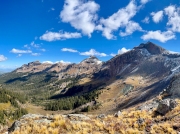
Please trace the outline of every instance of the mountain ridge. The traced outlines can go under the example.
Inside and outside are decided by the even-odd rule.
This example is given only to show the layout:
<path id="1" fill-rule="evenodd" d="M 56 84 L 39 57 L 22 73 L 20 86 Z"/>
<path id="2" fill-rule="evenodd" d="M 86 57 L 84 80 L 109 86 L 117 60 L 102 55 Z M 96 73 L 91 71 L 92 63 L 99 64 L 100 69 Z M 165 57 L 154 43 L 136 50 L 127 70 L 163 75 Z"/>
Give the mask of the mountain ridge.
<path id="1" fill-rule="evenodd" d="M 54 63 L 56 64 L 40 63 L 39 61 L 35 61 L 24 65 L 11 73 L 1 76 L 4 80 L 0 80 L 0 84 L 4 85 L 6 87 L 11 88 L 14 83 L 19 89 L 21 92 L 25 87 L 27 90 L 27 94 L 31 94 L 32 96 L 36 96 L 36 100 L 47 99 L 49 98 L 60 99 L 63 97 L 80 96 L 84 94 L 92 92 L 97 90 L 101 92 L 99 99 L 96 99 L 96 102 L 100 102 L 107 109 L 107 113 L 112 111 L 130 107 L 146 101 L 158 96 L 163 89 L 167 88 L 175 74 L 180 72 L 179 65 L 180 67 L 180 57 L 178 53 L 173 53 L 151 42 L 141 43 L 140 45 L 125 53 L 117 55 L 109 60 L 105 62 L 100 61 L 97 57 L 91 56 L 77 64 L 70 64 Z M 112 105 L 116 105 L 117 106 L 112 108 Z M 116 99 L 116 102 L 113 102 L 113 99 Z M 109 96 L 106 94 L 109 93 Z"/>

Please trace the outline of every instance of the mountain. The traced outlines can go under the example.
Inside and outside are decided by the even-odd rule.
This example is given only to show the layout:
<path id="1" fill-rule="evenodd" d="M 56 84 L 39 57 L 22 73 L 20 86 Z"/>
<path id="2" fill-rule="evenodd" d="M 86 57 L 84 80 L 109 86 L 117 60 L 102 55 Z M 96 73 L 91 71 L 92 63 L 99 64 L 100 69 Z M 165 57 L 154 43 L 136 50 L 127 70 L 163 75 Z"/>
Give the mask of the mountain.
<path id="1" fill-rule="evenodd" d="M 0 76 L 0 82 L 5 88 L 14 90 L 20 92 L 25 92 L 30 98 L 32 102 L 41 105 L 49 105 L 45 108 L 52 110 L 71 109 L 75 109 L 81 106 L 92 106 L 95 104 L 100 104 L 99 110 L 93 109 L 97 113 L 102 111 L 111 112 L 141 104 L 142 103 L 147 102 L 157 97 L 165 89 L 169 97 L 180 97 L 179 92 L 175 83 L 179 83 L 180 61 L 180 54 L 173 52 L 167 50 L 151 42 L 141 43 L 140 45 L 125 53 L 117 55 L 111 59 L 105 62 L 100 61 L 99 59 L 93 56 L 90 57 L 77 64 L 73 64 L 55 63 L 57 64 L 41 63 L 36 61 L 26 64 L 10 73 L 5 74 Z M 66 103 L 68 98 L 68 107 L 60 105 Z M 60 101 L 56 101 L 57 98 Z M 81 99 L 81 102 L 77 101 Z"/>
<path id="2" fill-rule="evenodd" d="M 102 65 L 102 61 L 101 61 L 95 57 L 94 56 L 90 56 L 90 57 L 84 60 L 78 64 L 73 64 L 61 63 L 61 62 L 53 64 L 47 63 L 41 63 L 38 61 L 31 62 L 27 64 L 25 64 L 19 68 L 18 68 L 13 72 L 20 73 L 29 73 L 46 72 L 55 72 L 59 74 L 59 77 L 61 79 L 60 77 L 64 77 L 66 76 L 64 75 L 69 75 L 65 77 L 73 77 L 83 74 L 87 74 L 94 73 L 97 69 L 98 71 L 99 66 Z"/>

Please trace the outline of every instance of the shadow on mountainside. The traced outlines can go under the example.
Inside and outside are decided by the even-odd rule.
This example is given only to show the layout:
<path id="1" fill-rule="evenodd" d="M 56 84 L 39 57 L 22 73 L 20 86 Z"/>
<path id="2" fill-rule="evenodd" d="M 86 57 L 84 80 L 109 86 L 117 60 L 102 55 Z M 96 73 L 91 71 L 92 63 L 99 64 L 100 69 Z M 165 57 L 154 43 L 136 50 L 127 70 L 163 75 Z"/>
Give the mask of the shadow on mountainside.
<path id="1" fill-rule="evenodd" d="M 145 102 L 153 98 L 158 95 L 159 95 L 159 94 L 163 89 L 167 87 L 169 82 L 165 82 L 162 80 L 157 82 L 156 82 L 151 85 L 138 90 L 137 94 L 133 96 L 127 100 L 118 105 L 118 107 L 112 111 L 115 111 L 120 110 L 131 107 L 138 104 Z"/>

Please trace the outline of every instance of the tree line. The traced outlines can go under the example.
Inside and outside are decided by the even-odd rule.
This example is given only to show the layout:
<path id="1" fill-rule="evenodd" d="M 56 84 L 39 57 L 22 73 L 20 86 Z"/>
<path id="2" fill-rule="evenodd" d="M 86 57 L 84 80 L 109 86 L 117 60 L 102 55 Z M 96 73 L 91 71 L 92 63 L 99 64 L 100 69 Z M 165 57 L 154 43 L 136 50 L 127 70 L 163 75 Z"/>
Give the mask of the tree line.
<path id="1" fill-rule="evenodd" d="M 82 105 L 92 101 L 95 101 L 96 97 L 97 99 L 100 93 L 99 91 L 92 91 L 92 92 L 84 94 L 84 95 L 75 96 L 63 98 L 53 101 L 50 102 L 45 105 L 45 109 L 48 110 L 56 111 L 59 110 L 69 110 L 74 109 Z"/>

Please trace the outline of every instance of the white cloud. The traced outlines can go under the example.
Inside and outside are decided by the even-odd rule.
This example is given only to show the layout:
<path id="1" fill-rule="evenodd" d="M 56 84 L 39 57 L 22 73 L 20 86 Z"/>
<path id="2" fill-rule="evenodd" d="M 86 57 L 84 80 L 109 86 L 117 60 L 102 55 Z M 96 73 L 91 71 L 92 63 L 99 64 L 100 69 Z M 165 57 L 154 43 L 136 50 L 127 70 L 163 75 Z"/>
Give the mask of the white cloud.
<path id="1" fill-rule="evenodd" d="M 76 32 L 75 33 L 63 32 L 62 31 L 58 32 L 50 32 L 48 31 L 39 38 L 42 40 L 49 41 L 49 42 L 58 40 L 62 40 L 74 38 L 80 38 L 81 36 L 81 34 Z"/>
<path id="2" fill-rule="evenodd" d="M 44 61 L 41 63 L 53 64 L 55 64 L 51 61 Z"/>
<path id="3" fill-rule="evenodd" d="M 118 54 L 122 54 L 127 52 L 131 50 L 130 49 L 126 49 L 124 46 L 123 48 L 118 50 Z"/>
<path id="4" fill-rule="evenodd" d="M 141 0 L 141 4 L 145 4 L 150 1 L 152 0 Z"/>
<path id="5" fill-rule="evenodd" d="M 65 0 L 65 3 L 63 9 L 60 14 L 60 18 L 61 18 L 63 22 L 70 23 L 72 27 L 73 27 L 78 30 L 81 30 L 84 35 L 89 35 L 87 36 L 91 37 L 91 35 L 95 29 L 96 26 L 95 21 L 96 21 L 98 17 L 96 13 L 99 9 L 100 6 L 96 3 L 93 1 L 75 0 Z"/>
<path id="6" fill-rule="evenodd" d="M 71 62 L 67 61 L 59 60 L 61 61 L 57 61 L 54 63 L 60 63 L 67 64 L 71 64 Z"/>
<path id="7" fill-rule="evenodd" d="M 176 8 L 175 6 L 171 5 L 167 7 L 164 9 L 164 10 L 166 14 L 166 15 L 171 16 L 173 16 L 175 12 Z"/>
<path id="8" fill-rule="evenodd" d="M 155 13 L 156 12 L 153 12 L 151 13 L 153 20 L 155 23 L 159 23 L 163 18 L 163 11 L 159 11 Z"/>
<path id="9" fill-rule="evenodd" d="M 27 43 L 25 46 L 24 44 L 24 48 L 30 49 L 30 48 Z"/>
<path id="10" fill-rule="evenodd" d="M 137 5 L 136 5 L 134 0 L 130 0 L 132 1 L 125 7 L 118 10 L 119 11 L 113 14 L 113 15 L 106 19 L 102 18 L 100 21 L 100 25 L 97 26 L 96 29 L 101 31 L 103 32 L 103 36 L 104 36 L 108 39 L 114 39 L 117 37 L 113 35 L 113 32 L 117 31 L 120 28 L 126 28 L 127 32 L 123 35 L 128 35 L 135 31 L 136 30 L 137 30 L 141 29 L 138 23 L 131 21 L 130 20 L 131 18 L 135 16 L 138 10 L 138 9 Z M 128 28 L 129 25 L 133 25 L 131 24 L 136 25 L 135 28 L 129 29 L 131 28 Z"/>
<path id="11" fill-rule="evenodd" d="M 0 55 L 0 62 L 3 61 L 7 60 L 7 57 L 3 56 L 5 55 Z"/>
<path id="12" fill-rule="evenodd" d="M 125 32 L 120 32 L 120 36 L 124 36 L 131 35 L 133 32 L 138 30 L 139 31 L 143 31 L 139 24 L 135 22 L 131 21 L 130 20 L 126 26 Z"/>
<path id="13" fill-rule="evenodd" d="M 12 53 L 19 54 L 23 54 L 32 53 L 32 51 L 30 50 L 21 50 L 13 48 L 10 52 Z"/>
<path id="14" fill-rule="evenodd" d="M 127 52 L 131 50 L 130 49 L 126 49 L 124 46 L 122 49 L 119 49 L 117 54 L 111 53 L 110 56 L 114 56 L 113 57 L 117 55 L 118 54 L 122 54 Z"/>
<path id="15" fill-rule="evenodd" d="M 180 7 L 176 7 L 172 5 L 168 6 L 168 7 L 164 9 L 166 15 L 168 15 L 168 20 L 167 25 L 170 26 L 169 30 L 171 30 L 175 32 L 180 32 Z"/>
<path id="16" fill-rule="evenodd" d="M 42 54 L 38 53 L 33 53 L 30 55 L 34 56 L 38 56 Z"/>
<path id="17" fill-rule="evenodd" d="M 94 49 L 90 49 L 90 50 L 85 52 L 81 52 L 80 55 L 89 56 L 97 56 L 104 57 L 109 56 L 107 54 L 98 52 Z"/>
<path id="18" fill-rule="evenodd" d="M 172 31 L 168 31 L 162 32 L 159 30 L 155 31 L 150 31 L 141 37 L 143 40 L 148 40 L 152 39 L 157 40 L 164 43 L 165 42 L 172 39 L 175 39 L 175 35 Z"/>
<path id="19" fill-rule="evenodd" d="M 55 8 L 50 8 L 48 11 L 48 12 L 53 11 L 55 11 Z"/>
<path id="20" fill-rule="evenodd" d="M 44 61 L 41 63 L 51 64 L 60 63 L 67 64 L 71 64 L 71 62 L 62 60 L 54 62 L 50 61 Z"/>
<path id="21" fill-rule="evenodd" d="M 149 22 L 149 17 L 145 17 L 142 21 L 144 23 L 148 24 Z"/>
<path id="22" fill-rule="evenodd" d="M 109 55 L 113 57 L 117 55 L 117 54 L 112 53 Z"/>
<path id="23" fill-rule="evenodd" d="M 74 53 L 79 51 L 69 48 L 62 48 L 61 51 L 73 52 Z"/>
<path id="24" fill-rule="evenodd" d="M 32 41 L 30 45 L 33 47 L 38 48 L 41 46 L 39 44 L 35 44 L 34 41 L 33 42 Z"/>

